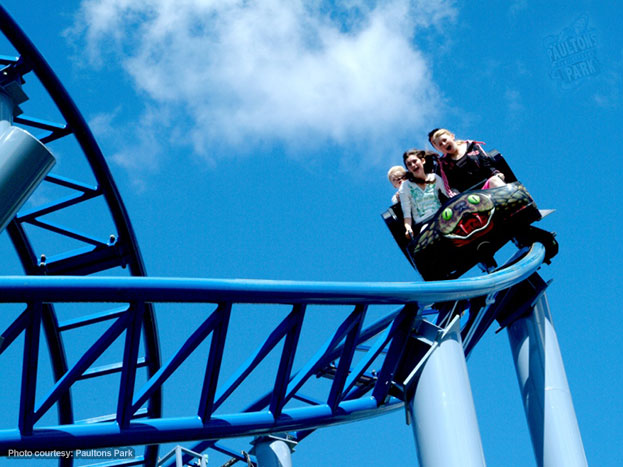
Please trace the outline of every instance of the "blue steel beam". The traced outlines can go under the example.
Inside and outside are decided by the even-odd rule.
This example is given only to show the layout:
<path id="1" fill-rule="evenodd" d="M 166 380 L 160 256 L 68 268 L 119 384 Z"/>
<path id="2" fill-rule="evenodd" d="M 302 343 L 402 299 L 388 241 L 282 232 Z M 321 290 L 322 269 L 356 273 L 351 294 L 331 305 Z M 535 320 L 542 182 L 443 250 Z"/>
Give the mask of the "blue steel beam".
<path id="1" fill-rule="evenodd" d="M 48 143 L 67 136 L 72 133 L 71 129 L 65 124 L 61 124 L 23 115 L 14 118 L 14 122 L 26 126 L 43 130 L 50 131 L 47 135 L 38 138 L 44 144 L 48 144 Z"/>
<path id="2" fill-rule="evenodd" d="M 59 380 L 67 373 L 68 369 L 64 346 L 60 334 L 56 330 L 58 327 L 58 319 L 51 304 L 44 303 L 42 311 L 42 323 L 51 358 L 53 375 L 55 382 Z M 57 406 L 59 423 L 64 424 L 73 423 L 73 408 L 71 404 L 71 395 L 69 390 L 59 397 Z"/>
<path id="3" fill-rule="evenodd" d="M 214 400 L 216 392 L 218 379 L 220 371 L 230 317 L 231 315 L 231 304 L 220 307 L 221 308 L 217 311 L 219 320 L 218 324 L 212 333 L 212 337 L 200 400 L 198 415 L 205 421 L 209 419 L 213 410 Z"/>
<path id="4" fill-rule="evenodd" d="M 280 415 L 286 401 L 285 396 L 291 376 L 292 368 L 304 318 L 305 312 L 305 306 L 300 305 L 296 305 L 293 310 L 295 314 L 294 323 L 286 337 L 283 348 L 279 366 L 275 380 L 274 388 L 270 404 L 270 411 L 277 419 Z"/>
<path id="5" fill-rule="evenodd" d="M 360 308 L 356 308 L 338 328 L 333 335 L 321 348 L 311 360 L 307 362 L 298 374 L 292 379 L 288 385 L 284 400 L 284 404 L 293 397 L 293 396 L 312 375 L 325 366 L 332 360 L 331 353 L 334 349 L 351 330 L 360 322 L 363 312 Z"/>
<path id="6" fill-rule="evenodd" d="M 27 212 L 21 211 L 16 218 L 18 222 L 29 222 L 34 219 L 78 204 L 98 196 L 96 193 L 84 193 L 84 192 L 68 196 L 60 200 L 55 201 L 44 206 Z"/>
<path id="7" fill-rule="evenodd" d="M 9 327 L 1 334 L 2 340 L 0 343 L 0 356 L 11 344 L 24 330 L 30 321 L 31 320 L 30 311 L 28 307 L 9 325 Z"/>
<path id="8" fill-rule="evenodd" d="M 373 397 L 363 397 L 358 399 L 341 402 L 335 414 L 326 403 L 318 406 L 285 409 L 282 416 L 276 420 L 269 411 L 215 415 L 205 424 L 199 417 L 183 417 L 167 419 L 152 419 L 132 420 L 127 428 L 122 428 L 115 422 L 50 426 L 45 426 L 35 430 L 34 436 L 25 436 L 16 429 L 0 430 L 0 455 L 6 455 L 7 449 L 24 449 L 39 450 L 62 449 L 74 450 L 78 448 L 86 449 L 99 447 L 136 445 L 191 441 L 199 439 L 210 440 L 271 433 L 281 431 L 294 431 L 333 425 L 360 420 L 381 415 L 402 408 L 402 401 L 392 398 L 384 405 L 379 407 Z M 37 437 L 37 431 L 42 433 Z"/>
<path id="9" fill-rule="evenodd" d="M 126 306 L 91 314 L 86 316 L 82 316 L 61 322 L 58 327 L 59 331 L 64 331 L 73 329 L 117 318 L 128 311 L 130 307 Z"/>
<path id="10" fill-rule="evenodd" d="M 232 457 L 233 458 L 243 462 L 245 461 L 245 457 L 239 452 L 234 451 L 231 449 L 219 443 L 213 443 L 215 444 L 211 447 L 215 450 L 222 453 Z M 249 456 L 254 464 L 257 465 L 255 461 L 254 462 L 255 456 Z"/>
<path id="11" fill-rule="evenodd" d="M 318 399 L 314 398 L 310 396 L 304 395 L 300 393 L 298 393 L 293 396 L 293 399 L 295 399 L 305 403 L 309 405 L 321 405 L 324 403 Z"/>
<path id="12" fill-rule="evenodd" d="M 263 343 L 247 360 L 229 379 L 217 395 L 213 410 L 216 410 L 261 362 L 281 340 L 286 334 L 292 330 L 293 326 L 297 325 L 299 317 L 298 309 L 294 307 L 293 311 L 275 328 Z"/>
<path id="13" fill-rule="evenodd" d="M 22 375 L 20 405 L 18 426 L 21 432 L 27 435 L 32 434 L 33 426 L 35 421 L 34 416 L 34 412 L 36 393 L 36 386 L 39 358 L 39 353 L 40 333 L 42 313 L 42 303 L 34 303 L 28 307 L 29 322 L 26 327 L 23 358 L 22 365 Z"/>
<path id="14" fill-rule="evenodd" d="M 115 422 L 117 418 L 117 414 L 115 412 L 114 414 L 110 414 L 98 416 L 80 420 L 75 422 L 77 424 L 89 424 L 107 422 Z M 135 420 L 140 418 L 144 418 L 149 416 L 148 410 L 145 408 L 138 411 L 133 415 L 133 419 Z"/>
<path id="15" fill-rule="evenodd" d="M 75 365 L 64 374 L 45 397 L 36 410 L 33 416 L 35 421 L 40 419 L 47 411 L 90 366 L 114 341 L 127 327 L 128 316 L 124 315 L 116 320 L 102 335 L 82 356 Z"/>
<path id="16" fill-rule="evenodd" d="M 160 390 L 161 386 L 185 360 L 221 322 L 221 317 L 220 313 L 225 308 L 229 308 L 230 305 L 221 305 L 214 311 L 209 316 L 191 335 L 182 346 L 144 385 L 136 396 L 132 408 L 133 412 L 137 411 L 150 397 L 156 391 Z"/>
<path id="17" fill-rule="evenodd" d="M 52 132 L 56 131 L 67 130 L 67 125 L 41 119 L 34 117 L 22 114 L 15 117 L 13 122 L 17 123 L 35 128 L 50 131 Z"/>
<path id="18" fill-rule="evenodd" d="M 14 64 L 18 62 L 19 61 L 19 57 L 14 56 L 0 55 L 0 64 L 5 65 Z"/>
<path id="19" fill-rule="evenodd" d="M 348 399 L 352 392 L 358 388 L 354 387 L 356 383 L 372 363 L 384 349 L 392 336 L 392 327 L 388 326 L 377 338 L 366 354 L 362 357 L 354 368 L 352 368 L 345 385 L 343 393 L 345 394 L 345 399 Z M 398 315 L 404 314 L 404 308 Z"/>
<path id="20" fill-rule="evenodd" d="M 37 274 L 44 274 L 50 276 L 77 275 L 81 276 L 107 270 L 118 267 L 126 267 L 131 260 L 131 257 L 127 250 L 119 243 L 115 243 L 111 245 L 104 245 L 93 247 L 86 247 L 71 251 L 67 254 L 56 255 L 51 258 L 47 258 L 45 263 L 39 264 Z"/>
<path id="21" fill-rule="evenodd" d="M 50 173 L 46 176 L 45 180 L 54 184 L 68 188 L 85 193 L 97 195 L 97 194 L 101 194 L 101 190 L 96 186 L 88 184 L 54 173 Z"/>
<path id="22" fill-rule="evenodd" d="M 355 352 L 357 341 L 365 315 L 368 307 L 364 305 L 357 305 L 356 310 L 360 319 L 347 335 L 336 372 L 333 383 L 329 392 L 327 403 L 334 411 L 341 400 L 342 393 L 346 379 L 350 370 L 353 357 Z"/>
<path id="23" fill-rule="evenodd" d="M 242 366 L 248 370 L 238 372 L 236 377 L 231 378 L 239 384 L 250 372 L 270 351 L 280 340 L 283 335 L 283 331 L 277 332 L 289 324 L 295 312 L 292 312 L 278 327 L 265 342 L 264 346 L 260 349 L 263 352 L 260 358 L 251 358 Z M 381 348 L 389 341 L 390 325 L 399 313 L 400 310 L 391 313 L 378 320 L 367 327 L 360 333 L 357 343 L 364 342 L 380 333 L 383 335 L 378 341 L 382 341 Z M 241 412 L 245 413 L 261 411 L 268 406 L 272 396 L 272 391 L 263 396 L 247 407 Z M 297 392 L 292 398 L 313 406 L 323 405 L 325 403 L 317 399 Z M 343 398 L 344 400 L 362 396 L 369 388 L 356 388 Z M 339 345 L 327 356 L 331 360 L 339 357 L 344 350 L 344 345 Z M 353 378 L 353 384 L 365 373 L 365 369 L 370 365 L 378 353 L 377 353 L 354 378 L 353 371 L 348 379 Z M 273 342 L 271 346 L 267 345 L 267 342 Z M 231 385 L 226 385 L 229 391 Z M 268 351 L 264 348 L 268 346 Z M 253 360 L 253 364 L 248 363 Z M 365 311 L 362 307 L 361 312 Z"/>
<path id="24" fill-rule="evenodd" d="M 392 384 L 397 366 L 406 346 L 407 339 L 411 333 L 418 309 L 414 304 L 407 304 L 403 310 L 393 323 L 390 332 L 392 339 L 388 349 L 378 376 L 378 380 L 374 388 L 372 395 L 380 404 L 384 403 Z"/>
<path id="25" fill-rule="evenodd" d="M 361 333 L 360 337 L 357 341 L 359 344 L 356 349 L 366 347 L 365 351 L 369 352 L 372 346 L 364 346 L 360 343 L 366 342 L 385 331 L 402 310 L 402 307 L 384 316 L 365 328 Z M 335 352 L 336 357 L 342 353 L 342 346 L 337 346 Z M 380 352 L 381 353 L 385 352 L 382 348 Z"/>
<path id="26" fill-rule="evenodd" d="M 99 239 L 84 233 L 56 224 L 35 219 L 29 219 L 28 223 L 35 226 L 82 242 L 96 246 L 106 247 L 108 244 L 106 240 Z"/>
<path id="27" fill-rule="evenodd" d="M 117 407 L 117 421 L 121 427 L 127 426 L 132 416 L 132 400 L 134 391 L 136 376 L 136 372 L 138 365 L 138 356 L 144 308 L 144 303 L 136 303 L 131 305 L 128 314 L 128 323 L 124 348 L 123 362 Z"/>
<path id="28" fill-rule="evenodd" d="M 83 380 L 116 373 L 120 373 L 123 371 L 124 367 L 123 361 L 107 365 L 103 365 L 98 367 L 91 368 L 83 373 L 84 374 L 77 379 L 79 380 Z M 136 364 L 137 368 L 145 367 L 147 363 L 144 357 L 139 357 L 141 358 L 137 358 Z"/>
<path id="29" fill-rule="evenodd" d="M 521 261 L 504 270 L 484 276 L 448 281 L 416 282 L 314 282 L 226 279 L 203 279 L 136 277 L 32 277 L 10 276 L 0 277 L 0 303 L 22 303 L 30 300 L 50 302 L 125 302 L 140 301 L 151 302 L 218 303 L 231 302 L 244 303 L 369 304 L 401 304 L 419 301 L 428 303 L 471 298 L 503 290 L 528 277 L 540 267 L 545 255 L 544 247 L 537 243 Z"/>
<path id="30" fill-rule="evenodd" d="M 17 222 L 29 222 L 36 218 L 89 200 L 103 194 L 96 186 L 89 185 L 59 175 L 49 174 L 45 177 L 45 181 L 57 185 L 74 190 L 78 192 L 64 198 L 30 210 L 22 209 L 16 218 Z"/>

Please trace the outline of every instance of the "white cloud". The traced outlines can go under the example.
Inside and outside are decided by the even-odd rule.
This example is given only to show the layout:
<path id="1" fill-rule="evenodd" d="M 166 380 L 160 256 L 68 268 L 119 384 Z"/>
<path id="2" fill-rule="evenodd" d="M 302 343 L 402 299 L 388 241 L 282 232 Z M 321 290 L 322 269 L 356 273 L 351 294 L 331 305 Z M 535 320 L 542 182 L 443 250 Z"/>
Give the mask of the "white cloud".
<path id="1" fill-rule="evenodd" d="M 89 122 L 89 126 L 98 139 L 105 141 L 110 151 L 107 155 L 108 160 L 132 173 L 132 183 L 139 192 L 144 191 L 147 185 L 147 177 L 157 171 L 160 165 L 160 158 L 164 156 L 166 147 L 170 143 L 170 139 L 163 135 L 162 128 L 162 121 L 166 119 L 166 109 L 161 107 L 157 108 L 148 108 L 142 113 L 138 122 L 134 125 L 119 125 L 115 123 L 120 117 L 123 111 L 122 107 L 117 107 L 110 113 L 95 115 Z"/>
<path id="2" fill-rule="evenodd" d="M 234 152 L 243 154 L 259 144 L 279 144 L 291 150 L 318 147 L 326 143 L 346 148 L 364 148 L 371 161 L 378 159 L 378 152 L 393 150 L 397 141 L 426 131 L 438 112 L 440 93 L 432 78 L 428 58 L 414 46 L 419 35 L 454 20 L 456 14 L 452 0 L 438 2 L 397 0 L 386 2 L 351 0 L 334 5 L 322 0 L 266 0 L 255 2 L 240 0 L 84 0 L 73 32 L 84 42 L 93 64 L 103 65 L 109 60 L 118 61 L 133 80 L 135 87 L 148 98 L 147 111 L 141 120 L 151 122 L 159 111 L 175 117 L 169 120 L 171 133 L 181 132 L 182 124 L 195 153 L 209 160 Z M 154 144 L 155 139 L 146 136 L 152 126 L 143 124 L 136 144 Z M 119 161 L 128 164 L 127 153 Z"/>

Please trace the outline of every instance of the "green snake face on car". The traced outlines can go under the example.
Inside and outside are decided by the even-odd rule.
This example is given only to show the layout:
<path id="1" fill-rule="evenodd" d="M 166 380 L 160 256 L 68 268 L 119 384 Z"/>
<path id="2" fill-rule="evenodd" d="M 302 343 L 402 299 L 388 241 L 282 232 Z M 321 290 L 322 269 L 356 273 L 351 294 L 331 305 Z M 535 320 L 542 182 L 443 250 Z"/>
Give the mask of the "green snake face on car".
<path id="1" fill-rule="evenodd" d="M 494 203 L 489 195 L 479 192 L 460 197 L 453 203 L 449 204 L 439 215 L 438 220 L 438 227 L 441 234 L 450 239 L 455 243 L 459 244 L 485 233 L 492 227 L 491 219 L 495 211 Z"/>
<path id="2" fill-rule="evenodd" d="M 423 225 L 415 239 L 407 246 L 409 254 L 425 280 L 445 279 L 468 270 L 478 262 L 480 246 L 484 240 L 498 249 L 508 240 L 512 238 L 516 230 L 528 225 L 542 217 L 531 196 L 520 182 L 512 182 L 501 187 L 465 192 L 450 200 L 440 208 L 436 215 Z"/>

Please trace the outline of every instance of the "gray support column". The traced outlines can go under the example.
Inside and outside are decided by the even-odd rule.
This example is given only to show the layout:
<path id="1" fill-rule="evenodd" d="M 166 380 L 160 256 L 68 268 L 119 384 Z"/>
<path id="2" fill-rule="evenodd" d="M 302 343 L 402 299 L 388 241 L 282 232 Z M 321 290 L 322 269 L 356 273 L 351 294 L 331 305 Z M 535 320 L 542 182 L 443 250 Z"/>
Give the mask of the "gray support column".
<path id="1" fill-rule="evenodd" d="M 546 297 L 544 294 L 537 302 L 530 316 L 518 320 L 508 327 L 508 334 L 523 402 L 531 436 L 537 464 L 544 467 L 573 466 L 586 466 L 587 462 L 559 347 Z"/>
<path id="2" fill-rule="evenodd" d="M 422 369 L 416 385 L 414 395 L 408 406 L 409 414 L 416 442 L 419 461 L 422 467 L 456 467 L 485 466 L 485 461 L 460 333 L 459 324 L 456 320 L 448 329 L 440 331 L 432 350 Z"/>
<path id="3" fill-rule="evenodd" d="M 275 435 L 263 436 L 256 438 L 253 442 L 254 447 L 253 452 L 256 457 L 258 467 L 292 467 L 292 459 L 291 455 L 297 442 L 291 441 L 285 433 L 280 435 Z"/>
<path id="4" fill-rule="evenodd" d="M 0 133 L 4 133 L 13 123 L 15 105 L 13 100 L 0 86 Z"/>
<path id="5" fill-rule="evenodd" d="M 12 219 L 41 182 L 54 164 L 55 160 L 53 156 L 41 142 L 28 132 L 12 125 L 16 104 L 13 98 L 0 86 L 0 232 L 4 229 Z"/>

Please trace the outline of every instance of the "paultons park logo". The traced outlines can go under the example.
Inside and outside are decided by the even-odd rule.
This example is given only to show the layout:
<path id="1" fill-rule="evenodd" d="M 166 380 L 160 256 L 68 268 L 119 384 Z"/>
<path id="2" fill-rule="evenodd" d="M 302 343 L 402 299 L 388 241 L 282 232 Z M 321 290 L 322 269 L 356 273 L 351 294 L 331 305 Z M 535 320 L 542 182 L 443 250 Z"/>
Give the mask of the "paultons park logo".
<path id="1" fill-rule="evenodd" d="M 588 17 L 584 15 L 578 18 L 571 26 L 564 29 L 560 34 L 547 36 L 544 41 L 550 62 L 550 77 L 557 82 L 564 89 L 570 89 L 577 86 L 587 79 L 598 74 L 600 70 L 600 66 L 597 56 L 597 35 L 594 29 L 588 27 Z"/>

